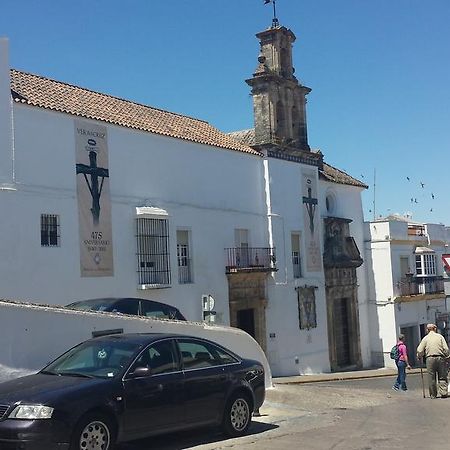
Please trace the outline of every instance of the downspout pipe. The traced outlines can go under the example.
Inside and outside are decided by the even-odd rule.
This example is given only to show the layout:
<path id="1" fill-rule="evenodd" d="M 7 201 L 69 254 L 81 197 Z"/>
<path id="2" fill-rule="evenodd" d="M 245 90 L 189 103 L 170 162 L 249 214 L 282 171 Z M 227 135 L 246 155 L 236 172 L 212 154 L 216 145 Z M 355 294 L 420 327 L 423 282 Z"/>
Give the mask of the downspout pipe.
<path id="1" fill-rule="evenodd" d="M 0 39 L 0 191 L 9 190 L 14 190 L 14 152 L 13 129 L 13 106 L 11 92 L 11 85 L 9 61 L 9 39 L 2 37 Z"/>

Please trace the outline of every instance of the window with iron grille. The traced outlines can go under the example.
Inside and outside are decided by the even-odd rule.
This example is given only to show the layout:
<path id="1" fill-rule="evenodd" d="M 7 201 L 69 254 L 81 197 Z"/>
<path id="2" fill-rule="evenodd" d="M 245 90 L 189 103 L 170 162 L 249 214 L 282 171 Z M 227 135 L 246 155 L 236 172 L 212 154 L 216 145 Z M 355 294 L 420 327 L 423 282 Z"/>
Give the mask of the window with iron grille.
<path id="1" fill-rule="evenodd" d="M 177 230 L 177 250 L 178 272 L 178 279 L 180 284 L 192 283 L 191 270 L 191 263 L 189 247 L 189 232 L 186 230 Z"/>
<path id="2" fill-rule="evenodd" d="M 291 237 L 292 258 L 293 274 L 294 278 L 301 278 L 302 274 L 301 268 L 300 247 L 300 234 L 298 233 L 293 233 L 292 232 Z"/>
<path id="3" fill-rule="evenodd" d="M 139 285 L 170 285 L 171 280 L 170 273 L 169 242 L 168 219 L 140 218 L 136 218 L 136 225 L 137 255 L 137 268 Z"/>
<path id="4" fill-rule="evenodd" d="M 415 256 L 416 264 L 416 275 L 432 276 L 436 275 L 436 255 L 432 254 L 421 254 Z"/>
<path id="5" fill-rule="evenodd" d="M 41 214 L 41 246 L 49 247 L 51 246 L 53 247 L 60 246 L 60 228 L 59 215 L 49 214 Z"/>

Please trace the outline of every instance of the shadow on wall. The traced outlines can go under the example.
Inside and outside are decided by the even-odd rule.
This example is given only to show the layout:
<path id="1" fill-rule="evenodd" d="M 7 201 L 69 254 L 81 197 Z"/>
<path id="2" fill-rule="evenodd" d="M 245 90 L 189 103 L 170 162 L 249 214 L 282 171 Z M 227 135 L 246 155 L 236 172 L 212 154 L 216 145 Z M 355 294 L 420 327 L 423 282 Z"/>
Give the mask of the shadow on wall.
<path id="1" fill-rule="evenodd" d="M 385 367 L 385 358 L 383 350 L 383 342 L 380 338 L 380 333 L 379 324 L 381 319 L 379 315 L 379 310 L 382 306 L 377 306 L 376 287 L 376 281 L 373 269 L 373 263 L 371 251 L 366 249 L 365 253 L 364 264 L 366 272 L 368 291 L 367 296 L 369 304 L 369 331 L 371 351 L 371 366 L 375 368 L 381 367 Z"/>

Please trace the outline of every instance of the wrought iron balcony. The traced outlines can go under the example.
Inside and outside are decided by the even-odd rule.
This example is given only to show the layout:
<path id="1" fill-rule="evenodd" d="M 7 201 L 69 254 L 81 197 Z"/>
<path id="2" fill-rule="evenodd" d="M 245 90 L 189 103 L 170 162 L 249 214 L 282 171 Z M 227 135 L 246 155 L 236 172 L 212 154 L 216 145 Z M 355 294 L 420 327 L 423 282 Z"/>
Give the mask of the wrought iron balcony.
<path id="1" fill-rule="evenodd" d="M 277 270 L 275 266 L 276 260 L 274 248 L 261 248 L 240 247 L 236 248 L 225 248 L 226 256 L 226 273 L 258 271 L 268 272 Z"/>
<path id="2" fill-rule="evenodd" d="M 444 282 L 442 276 L 425 276 L 421 277 L 415 276 L 408 276 L 401 279 L 397 284 L 398 291 L 400 296 L 408 296 L 428 294 L 437 294 L 444 293 Z"/>

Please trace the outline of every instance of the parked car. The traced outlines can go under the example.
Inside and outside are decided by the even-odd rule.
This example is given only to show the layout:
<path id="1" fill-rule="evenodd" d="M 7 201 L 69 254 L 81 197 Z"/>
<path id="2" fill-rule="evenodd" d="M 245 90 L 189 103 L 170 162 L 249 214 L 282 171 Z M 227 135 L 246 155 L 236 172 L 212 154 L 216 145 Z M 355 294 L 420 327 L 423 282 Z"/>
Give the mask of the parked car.
<path id="1" fill-rule="evenodd" d="M 185 321 L 186 319 L 176 307 L 159 302 L 140 298 L 130 298 L 101 298 L 78 301 L 70 304 L 65 307 L 77 310 L 86 311 L 96 311 L 115 312 L 124 314 L 137 315 L 151 317 L 170 319 L 181 320 Z"/>
<path id="2" fill-rule="evenodd" d="M 122 334 L 105 336 L 88 340 L 69 350 L 36 374 L 0 383 L 0 448 L 19 448 L 37 450 L 65 449 L 76 450 L 111 450 L 116 443 L 142 438 L 152 435 L 207 425 L 220 425 L 229 436 L 240 436 L 246 432 L 251 422 L 252 415 L 263 403 L 265 394 L 263 366 L 258 362 L 242 358 L 214 342 L 189 335 L 154 334 Z"/>

